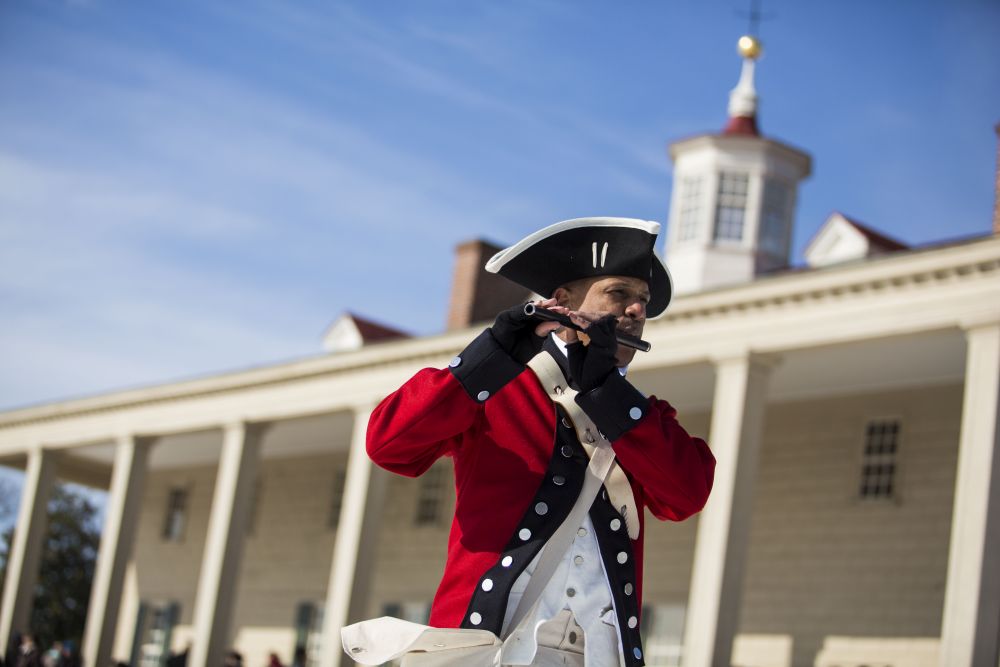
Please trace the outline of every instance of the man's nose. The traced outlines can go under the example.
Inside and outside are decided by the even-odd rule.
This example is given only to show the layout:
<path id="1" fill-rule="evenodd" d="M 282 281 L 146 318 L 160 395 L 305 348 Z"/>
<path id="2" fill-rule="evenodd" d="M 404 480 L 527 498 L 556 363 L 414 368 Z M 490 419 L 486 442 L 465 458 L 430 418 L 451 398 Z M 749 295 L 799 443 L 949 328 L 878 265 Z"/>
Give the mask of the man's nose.
<path id="1" fill-rule="evenodd" d="M 646 319 L 646 306 L 642 301 L 636 300 L 628 305 L 625 310 L 625 316 L 641 321 Z"/>

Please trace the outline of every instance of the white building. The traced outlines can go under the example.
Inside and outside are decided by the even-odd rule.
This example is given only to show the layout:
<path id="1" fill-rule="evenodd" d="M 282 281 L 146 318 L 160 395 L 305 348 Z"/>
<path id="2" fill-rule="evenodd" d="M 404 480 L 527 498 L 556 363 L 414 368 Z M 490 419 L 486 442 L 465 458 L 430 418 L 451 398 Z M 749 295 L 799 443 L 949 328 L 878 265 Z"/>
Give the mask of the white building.
<path id="1" fill-rule="evenodd" d="M 809 268 L 786 271 L 796 186 L 810 171 L 810 156 L 756 132 L 752 44 L 746 44 L 744 74 L 731 99 L 731 121 L 725 132 L 682 140 L 671 146 L 678 180 L 670 212 L 668 258 L 682 295 L 644 333 L 653 350 L 636 358 L 629 376 L 638 387 L 672 401 L 689 431 L 706 437 L 719 461 L 715 487 L 704 513 L 682 524 L 648 523 L 644 620 L 647 664 L 690 666 L 997 666 L 1000 631 L 1000 430 L 1000 212 L 991 236 L 911 250 L 840 214 L 833 215 L 808 249 Z M 290 663 L 296 646 L 306 647 L 310 662 L 325 667 L 342 664 L 338 627 L 385 611 L 419 619 L 425 614 L 443 565 L 452 496 L 446 463 L 416 481 L 391 476 L 372 467 L 364 453 L 364 431 L 371 407 L 421 367 L 443 365 L 477 333 L 484 312 L 479 272 L 489 248 L 475 242 L 460 246 L 448 333 L 365 344 L 370 323 L 352 317 L 330 329 L 328 354 L 281 365 L 0 413 L 0 461 L 27 471 L 0 615 L 0 642 L 27 623 L 44 525 L 45 501 L 57 476 L 110 490 L 84 648 L 88 666 L 118 660 L 151 665 L 190 644 L 190 667 L 218 666 L 229 646 L 244 652 L 248 667 L 263 667 L 271 650 Z M 502 304 L 518 295 L 488 290 Z"/>

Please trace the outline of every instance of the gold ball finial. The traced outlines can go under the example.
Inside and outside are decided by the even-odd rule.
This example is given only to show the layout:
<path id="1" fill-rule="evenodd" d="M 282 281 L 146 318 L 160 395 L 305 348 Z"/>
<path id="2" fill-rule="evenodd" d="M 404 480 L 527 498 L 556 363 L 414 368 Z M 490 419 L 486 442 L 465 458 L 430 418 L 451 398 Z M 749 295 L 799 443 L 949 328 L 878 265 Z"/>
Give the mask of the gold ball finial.
<path id="1" fill-rule="evenodd" d="M 739 38 L 737 48 L 740 55 L 744 58 L 755 60 L 762 54 L 762 44 L 759 39 L 750 35 L 744 35 Z"/>

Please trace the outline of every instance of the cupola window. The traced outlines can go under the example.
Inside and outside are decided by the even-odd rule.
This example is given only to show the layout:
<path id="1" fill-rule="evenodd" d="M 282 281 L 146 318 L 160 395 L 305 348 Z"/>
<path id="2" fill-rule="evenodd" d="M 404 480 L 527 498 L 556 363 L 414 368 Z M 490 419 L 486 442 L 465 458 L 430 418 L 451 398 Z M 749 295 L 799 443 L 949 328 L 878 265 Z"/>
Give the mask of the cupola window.
<path id="1" fill-rule="evenodd" d="M 680 201 L 679 224 L 677 240 L 681 242 L 697 239 L 702 187 L 702 177 L 687 177 L 681 180 L 680 189 Z"/>
<path id="2" fill-rule="evenodd" d="M 789 207 L 790 191 L 787 185 L 779 181 L 769 179 L 765 181 L 761 224 L 760 247 L 761 253 L 777 260 L 787 259 L 788 251 L 790 224 Z"/>
<path id="3" fill-rule="evenodd" d="M 720 174 L 714 233 L 714 240 L 725 240 L 740 241 L 743 237 L 744 224 L 749 176 L 744 173 L 730 173 L 724 172 Z"/>

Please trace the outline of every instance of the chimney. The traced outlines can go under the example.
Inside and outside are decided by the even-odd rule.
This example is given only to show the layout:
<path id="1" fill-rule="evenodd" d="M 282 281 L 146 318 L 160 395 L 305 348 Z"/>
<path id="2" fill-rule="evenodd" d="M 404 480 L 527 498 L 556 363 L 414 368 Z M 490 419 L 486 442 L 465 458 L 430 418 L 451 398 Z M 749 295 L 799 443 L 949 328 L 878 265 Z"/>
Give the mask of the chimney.
<path id="1" fill-rule="evenodd" d="M 477 239 L 459 244 L 455 251 L 455 264 L 447 323 L 447 330 L 461 329 L 480 322 L 491 322 L 498 312 L 529 298 L 529 291 L 501 276 L 485 271 L 485 263 L 502 248 L 486 241 Z"/>
<path id="2" fill-rule="evenodd" d="M 993 235 L 1000 235 L 1000 122 L 994 127 L 998 137 L 997 150 L 997 164 L 995 176 L 995 199 L 993 215 Z"/>

